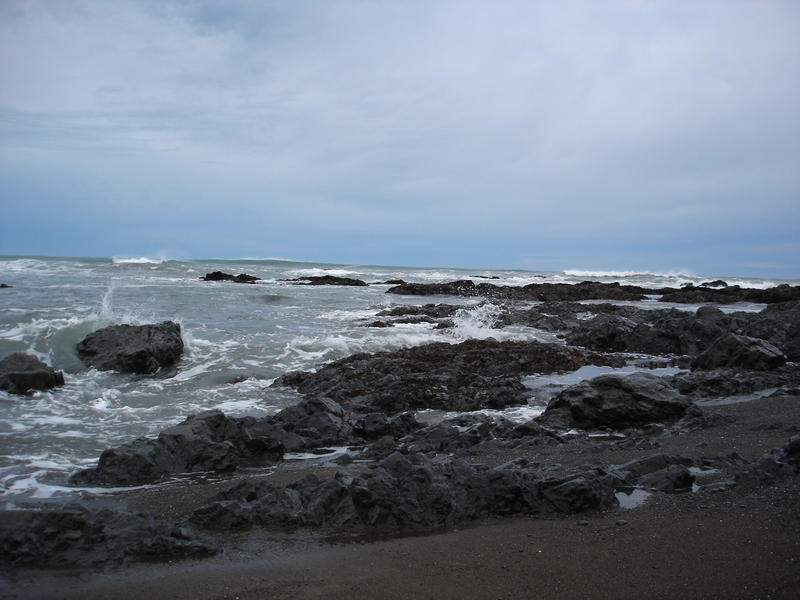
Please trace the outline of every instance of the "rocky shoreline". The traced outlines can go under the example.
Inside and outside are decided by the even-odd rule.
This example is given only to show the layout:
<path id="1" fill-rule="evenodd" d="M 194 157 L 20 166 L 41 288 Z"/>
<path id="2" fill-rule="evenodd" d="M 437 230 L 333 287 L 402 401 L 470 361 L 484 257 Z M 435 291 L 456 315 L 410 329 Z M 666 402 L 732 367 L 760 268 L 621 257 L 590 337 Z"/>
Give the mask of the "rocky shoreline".
<path id="1" fill-rule="evenodd" d="M 103 500 L 87 498 L 81 506 L 58 507 L 20 519 L 5 514 L 0 558 L 13 576 L 39 568 L 113 566 L 139 560 L 172 559 L 232 553 L 236 536 L 274 534 L 299 539 L 310 531 L 322 536 L 434 533 L 499 518 L 574 519 L 582 526 L 611 516 L 619 528 L 630 521 L 620 504 L 648 498 L 637 510 L 654 523 L 646 511 L 669 498 L 676 514 L 701 512 L 700 503 L 749 502 L 773 488 L 796 498 L 800 468 L 800 311 L 799 288 L 744 290 L 717 283 L 657 293 L 667 302 L 762 302 L 769 305 L 760 312 L 727 312 L 706 305 L 695 312 L 574 301 L 597 297 L 615 300 L 640 299 L 630 285 L 577 284 L 567 294 L 559 284 L 536 284 L 511 292 L 491 283 L 396 285 L 389 293 L 479 295 L 496 304 L 497 326 L 524 325 L 553 333 L 553 343 L 477 340 L 454 344 L 432 344 L 391 352 L 354 355 L 307 372 L 287 373 L 273 384 L 300 391 L 304 400 L 268 418 L 232 417 L 215 410 L 195 415 L 151 438 L 141 438 L 103 452 L 96 467 L 72 474 L 71 483 L 77 486 L 160 485 L 120 494 L 117 508 L 102 507 Z M 555 395 L 538 417 L 513 421 L 498 412 L 508 407 L 527 405 L 532 393 L 525 378 L 574 371 L 588 365 L 611 367 L 633 366 L 645 372 L 607 374 L 575 383 Z M 447 329 L 461 306 L 446 304 L 390 308 L 366 326 L 390 326 L 414 318 Z M 779 514 L 788 521 L 764 534 L 783 540 L 800 533 L 800 521 L 785 507 L 755 506 L 753 514 Z M 215 481 L 199 484 L 188 480 L 167 486 L 170 478 L 200 471 Z M 800 583 L 800 572 L 796 563 L 779 574 Z M 789 597 L 764 576 L 772 597 Z M 668 374 L 646 373 L 651 367 L 672 367 Z M 310 461 L 292 458 L 301 452 L 319 457 Z M 433 408 L 439 416 L 432 420 L 420 416 Z M 146 374 L 160 368 L 147 362 Z M 174 349 L 164 363 L 174 364 Z"/>

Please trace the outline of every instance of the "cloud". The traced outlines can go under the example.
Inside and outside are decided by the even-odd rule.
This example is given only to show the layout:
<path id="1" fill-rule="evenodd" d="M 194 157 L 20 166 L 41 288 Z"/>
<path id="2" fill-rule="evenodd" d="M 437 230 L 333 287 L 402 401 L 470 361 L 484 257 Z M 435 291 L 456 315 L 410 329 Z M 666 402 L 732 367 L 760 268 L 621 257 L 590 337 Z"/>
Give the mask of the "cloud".
<path id="1" fill-rule="evenodd" d="M 234 211 L 250 219 L 278 221 L 286 228 L 435 236 L 454 231 L 473 236 L 530 235 L 552 240 L 612 236 L 634 240 L 721 229 L 740 236 L 758 222 L 759 235 L 797 230 L 800 151 L 800 88 L 797 65 L 800 47 L 800 8 L 796 3 L 718 2 L 408 2 L 340 1 L 328 2 L 77 2 L 5 2 L 0 12 L 0 185 L 15 191 L 14 211 L 53 201 L 64 213 L 72 207 L 122 218 L 135 207 L 138 215 L 191 214 L 210 223 Z M 282 250 L 299 257 L 301 247 Z M 68 183 L 94 179 L 92 186 Z"/>

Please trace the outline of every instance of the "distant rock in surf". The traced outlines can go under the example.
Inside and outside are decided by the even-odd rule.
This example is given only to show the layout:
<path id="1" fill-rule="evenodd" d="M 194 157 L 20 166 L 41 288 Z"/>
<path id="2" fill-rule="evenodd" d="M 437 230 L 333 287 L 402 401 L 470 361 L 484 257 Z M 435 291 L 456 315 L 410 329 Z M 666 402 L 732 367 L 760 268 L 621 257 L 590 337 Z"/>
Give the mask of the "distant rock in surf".
<path id="1" fill-rule="evenodd" d="M 158 324 L 136 326 L 128 325 L 117 325 L 100 329 L 89 335 L 77 345 L 78 355 L 86 365 L 101 370 L 112 370 L 128 373 L 151 374 L 162 368 L 174 365 L 182 354 L 184 345 L 181 336 L 181 326 L 169 320 Z"/>
<path id="2" fill-rule="evenodd" d="M 14 286 L 9 285 L 5 283 L 1 283 L 3 284 L 0 284 L 0 289 L 10 289 Z"/>
<path id="3" fill-rule="evenodd" d="M 55 370 L 34 356 L 19 352 L 10 355 L 0 360 L 0 389 L 10 393 L 22 395 L 30 393 L 35 390 L 46 390 L 64 384 L 63 372 Z"/>
<path id="4" fill-rule="evenodd" d="M 282 281 L 294 282 L 303 285 L 330 285 L 353 286 L 367 286 L 368 284 L 361 280 L 353 278 L 326 275 L 322 276 L 309 276 L 283 280 Z"/>
<path id="5" fill-rule="evenodd" d="M 237 283 L 243 283 L 254 284 L 255 282 L 260 280 L 260 278 L 246 274 L 233 275 L 219 271 L 214 271 L 205 275 L 201 280 L 206 281 L 231 281 Z"/>

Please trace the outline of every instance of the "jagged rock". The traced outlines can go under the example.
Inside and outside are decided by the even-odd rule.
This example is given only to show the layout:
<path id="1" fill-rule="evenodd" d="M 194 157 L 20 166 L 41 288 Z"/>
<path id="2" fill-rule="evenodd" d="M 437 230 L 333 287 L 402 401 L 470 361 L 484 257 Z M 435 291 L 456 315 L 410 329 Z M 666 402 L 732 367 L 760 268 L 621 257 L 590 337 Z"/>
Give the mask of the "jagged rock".
<path id="1" fill-rule="evenodd" d="M 208 411 L 188 418 L 181 423 L 162 431 L 156 439 L 140 438 L 116 448 L 105 450 L 100 456 L 97 467 L 76 472 L 70 479 L 72 485 L 135 485 L 152 482 L 171 474 L 201 471 L 228 471 L 236 469 L 239 465 L 265 463 L 281 458 L 285 448 L 283 440 L 293 440 L 290 434 L 269 422 L 258 420 L 252 417 L 236 418 L 225 416 L 221 411 Z M 303 441 L 297 441 L 295 446 L 300 447 Z"/>
<path id="2" fill-rule="evenodd" d="M 206 281 L 229 281 L 237 283 L 241 283 L 254 284 L 255 282 L 260 280 L 260 278 L 246 274 L 242 274 L 234 275 L 218 271 L 214 271 L 205 275 L 201 280 Z"/>
<path id="3" fill-rule="evenodd" d="M 422 427 L 411 412 L 406 412 L 390 418 L 384 413 L 371 413 L 357 419 L 354 424 L 354 432 L 366 441 L 374 440 L 388 436 L 394 439 L 400 438 Z"/>
<path id="4" fill-rule="evenodd" d="M 550 427 L 575 427 L 583 429 L 594 429 L 604 427 L 619 429 L 639 427 L 654 423 L 672 423 L 684 417 L 689 410 L 700 412 L 688 398 L 683 397 L 662 378 L 646 373 L 636 373 L 626 376 L 613 374 L 603 375 L 567 388 L 552 400 L 538 421 Z"/>
<path id="5" fill-rule="evenodd" d="M 338 531 L 354 531 L 378 527 L 409 529 L 452 527 L 460 522 L 493 515 L 569 513 L 612 506 L 616 503 L 612 489 L 604 480 L 600 471 L 591 470 L 567 474 L 559 478 L 543 476 L 536 468 L 520 460 L 493 468 L 453 461 L 442 463 L 434 462 L 419 454 L 405 455 L 396 452 L 371 467 L 353 465 L 337 472 L 333 480 L 323 481 L 312 474 L 283 488 L 266 482 L 245 482 L 223 493 L 193 513 L 189 522 L 205 528 L 245 528 L 255 525 L 267 527 L 311 527 L 334 528 Z"/>
<path id="6" fill-rule="evenodd" d="M 756 485 L 771 484 L 788 477 L 796 476 L 800 471 L 800 436 L 793 436 L 783 447 L 772 450 L 757 461 L 755 465 L 741 476 L 737 481 L 746 485 Z"/>
<path id="7" fill-rule="evenodd" d="M 27 394 L 35 390 L 46 390 L 64 384 L 63 372 L 54 370 L 36 357 L 19 352 L 5 357 L 0 362 L 0 389 L 13 394 Z"/>
<path id="8" fill-rule="evenodd" d="M 132 560 L 163 560 L 181 558 L 210 556 L 219 551 L 218 546 L 209 540 L 168 524 L 149 515 L 107 509 L 95 510 L 75 505 L 63 508 L 38 512 L 5 532 L 0 545 L 0 561 L 9 565 L 46 568 L 61 567 L 86 567 Z"/>
<path id="9" fill-rule="evenodd" d="M 800 362 L 800 301 L 773 303 L 757 314 L 752 316 L 743 324 L 741 334 L 765 340 L 781 349 L 790 361 Z"/>
<path id="10" fill-rule="evenodd" d="M 352 426 L 346 421 L 344 409 L 337 403 L 329 398 L 314 397 L 283 410 L 274 417 L 273 422 L 280 425 L 285 430 L 299 436 L 304 439 L 304 447 L 316 447 L 328 445 L 345 444 L 352 441 Z"/>
<path id="11" fill-rule="evenodd" d="M 329 285 L 352 286 L 367 286 L 368 284 L 361 280 L 353 278 L 326 275 L 322 276 L 309 276 L 284 280 L 287 281 L 296 282 L 305 285 Z"/>
<path id="12" fill-rule="evenodd" d="M 787 361 L 783 352 L 771 344 L 761 339 L 738 335 L 729 332 L 719 337 L 702 353 L 692 361 L 692 368 L 708 370 L 723 367 L 734 367 L 755 370 L 769 370 L 781 366 Z"/>
<path id="13" fill-rule="evenodd" d="M 526 402 L 530 391 L 520 382 L 523 374 L 574 370 L 586 364 L 620 364 L 619 359 L 557 345 L 537 342 L 502 342 L 488 340 L 471 340 L 458 344 L 437 343 L 390 352 L 371 354 L 357 354 L 321 367 L 315 372 L 296 372 L 287 374 L 278 379 L 275 384 L 295 387 L 306 396 L 327 396 L 346 408 L 360 413 L 383 412 L 389 415 L 413 409 L 433 408 L 464 411 L 485 408 L 500 408 Z"/>
<path id="14" fill-rule="evenodd" d="M 387 293 L 410 295 L 445 295 L 473 297 L 477 296 L 496 299 L 545 301 L 603 299 L 624 300 L 641 300 L 652 291 L 636 286 L 623 286 L 617 283 L 604 283 L 585 281 L 578 284 L 536 283 L 523 286 L 500 286 L 488 283 L 475 284 L 472 280 L 460 280 L 446 283 L 409 283 L 390 288 Z"/>
<path id="15" fill-rule="evenodd" d="M 117 325 L 104 328 L 91 333 L 77 345 L 78 355 L 86 365 L 101 370 L 114 370 L 127 373 L 153 374 L 161 368 L 174 365 L 182 354 L 184 345 L 181 336 L 181 326 L 169 320 L 158 324 L 136 326 L 130 325 Z"/>
<path id="16" fill-rule="evenodd" d="M 737 285 L 716 289 L 709 287 L 692 287 L 680 289 L 666 289 L 658 290 L 662 295 L 659 301 L 675 303 L 717 303 L 726 304 L 740 302 L 767 303 L 767 304 L 800 300 L 800 286 L 790 286 L 786 283 L 772 288 L 764 289 L 741 288 Z"/>
<path id="17" fill-rule="evenodd" d="M 681 394 L 693 397 L 694 399 L 717 398 L 746 394 L 783 386 L 795 386 L 800 385 L 800 372 L 789 364 L 779 368 L 768 371 L 756 371 L 728 368 L 724 368 L 707 371 L 699 370 L 679 373 L 672 377 L 671 383 Z"/>

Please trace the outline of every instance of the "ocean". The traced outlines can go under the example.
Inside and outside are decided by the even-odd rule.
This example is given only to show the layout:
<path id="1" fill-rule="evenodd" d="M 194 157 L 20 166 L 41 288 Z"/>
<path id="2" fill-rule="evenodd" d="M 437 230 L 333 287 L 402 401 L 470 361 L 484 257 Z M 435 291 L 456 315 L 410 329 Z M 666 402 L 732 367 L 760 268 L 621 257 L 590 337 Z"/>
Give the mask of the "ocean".
<path id="1" fill-rule="evenodd" d="M 84 491 L 66 486 L 67 476 L 76 470 L 94 465 L 102 450 L 142 436 L 152 436 L 192 414 L 215 408 L 231 415 L 270 415 L 301 399 L 294 391 L 270 386 L 277 377 L 291 370 L 311 370 L 324 363 L 360 352 L 378 352 L 434 342 L 456 343 L 473 338 L 560 341 L 551 333 L 520 326 L 497 328 L 498 307 L 479 298 L 402 296 L 386 293 L 388 280 L 429 283 L 468 279 L 502 285 L 554 282 L 576 283 L 587 280 L 637 285 L 650 288 L 673 287 L 721 278 L 744 287 L 767 288 L 783 283 L 798 285 L 796 280 L 736 278 L 678 273 L 494 270 L 323 264 L 270 259 L 216 260 L 173 260 L 146 258 L 77 258 L 1 256 L 0 282 L 13 287 L 0 290 L 0 358 L 17 351 L 32 353 L 65 374 L 65 386 L 29 396 L 13 396 L 0 391 L 0 508 L 8 509 L 43 501 L 66 501 Z M 182 326 L 185 349 L 175 374 L 147 376 L 121 374 L 87 369 L 78 358 L 74 346 L 92 331 L 115 323 L 143 324 L 172 320 Z M 435 329 L 428 323 L 404 324 L 389 328 L 366 327 L 380 311 L 393 306 L 432 302 L 462 305 L 452 329 Z M 525 383 L 536 391 L 529 407 L 509 409 L 508 417 L 522 420 L 540 412 L 555 389 L 580 379 L 584 373 L 528 379 Z M 320 274 L 358 278 L 372 284 L 366 287 L 307 286 L 281 280 Z M 201 281 L 202 275 L 214 271 L 251 274 L 261 279 L 255 285 Z M 667 305 L 650 299 L 632 304 L 645 307 L 696 310 L 697 305 Z M 764 305 L 738 303 L 723 310 L 760 310 Z M 114 491 L 92 489 L 96 494 Z"/>

